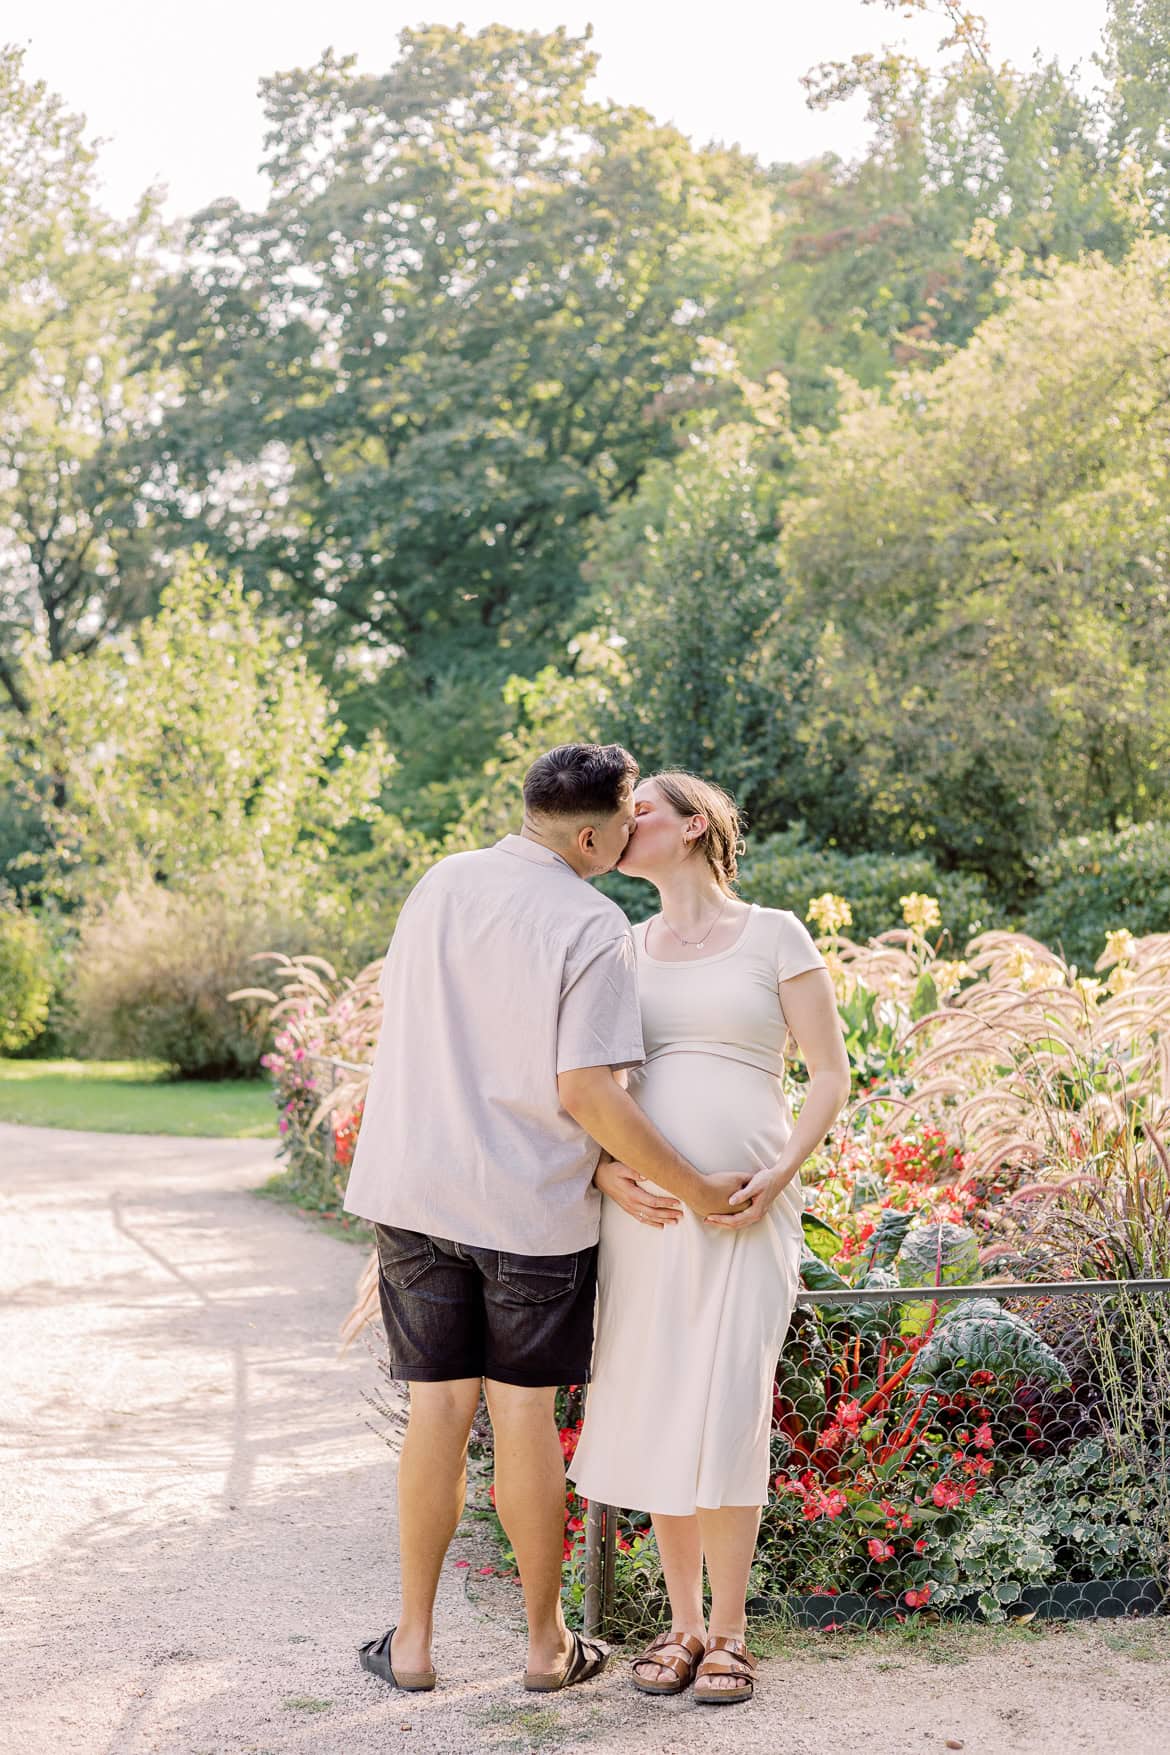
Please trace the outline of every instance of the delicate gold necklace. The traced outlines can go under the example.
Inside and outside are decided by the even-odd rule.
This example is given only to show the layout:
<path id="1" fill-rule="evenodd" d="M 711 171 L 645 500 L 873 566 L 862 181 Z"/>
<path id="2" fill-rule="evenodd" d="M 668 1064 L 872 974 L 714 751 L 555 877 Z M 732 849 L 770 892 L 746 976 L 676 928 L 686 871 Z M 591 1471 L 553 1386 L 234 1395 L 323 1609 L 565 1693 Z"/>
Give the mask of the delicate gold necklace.
<path id="1" fill-rule="evenodd" d="M 663 923 L 676 939 L 682 944 L 690 948 L 703 948 L 707 939 L 724 914 L 728 898 L 723 897 L 716 914 L 703 934 L 698 940 L 691 941 L 684 938 L 671 924 L 663 912 L 661 916 Z"/>

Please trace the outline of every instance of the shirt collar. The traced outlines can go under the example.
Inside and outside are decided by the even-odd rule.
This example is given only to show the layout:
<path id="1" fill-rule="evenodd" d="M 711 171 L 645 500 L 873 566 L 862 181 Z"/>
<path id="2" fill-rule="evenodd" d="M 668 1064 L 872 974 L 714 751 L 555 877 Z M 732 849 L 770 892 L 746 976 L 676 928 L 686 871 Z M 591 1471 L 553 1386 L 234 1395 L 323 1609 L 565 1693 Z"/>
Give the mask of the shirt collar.
<path id="1" fill-rule="evenodd" d="M 553 850 L 529 838 L 516 834 L 508 834 L 495 844 L 497 850 L 528 860 L 533 863 L 548 866 L 561 865 L 578 877 L 569 862 Z"/>

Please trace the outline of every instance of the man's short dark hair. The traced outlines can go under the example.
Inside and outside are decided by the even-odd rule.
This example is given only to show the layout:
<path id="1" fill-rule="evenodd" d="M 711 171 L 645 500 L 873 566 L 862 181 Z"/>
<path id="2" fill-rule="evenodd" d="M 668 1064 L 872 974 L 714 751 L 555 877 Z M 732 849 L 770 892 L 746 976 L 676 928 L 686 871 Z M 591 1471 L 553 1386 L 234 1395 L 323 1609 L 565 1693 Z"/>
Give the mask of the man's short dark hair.
<path id="1" fill-rule="evenodd" d="M 637 781 L 639 772 L 637 761 L 621 745 L 565 744 L 544 753 L 531 765 L 524 779 L 523 793 L 526 810 L 544 816 L 574 818 L 615 815 Z"/>

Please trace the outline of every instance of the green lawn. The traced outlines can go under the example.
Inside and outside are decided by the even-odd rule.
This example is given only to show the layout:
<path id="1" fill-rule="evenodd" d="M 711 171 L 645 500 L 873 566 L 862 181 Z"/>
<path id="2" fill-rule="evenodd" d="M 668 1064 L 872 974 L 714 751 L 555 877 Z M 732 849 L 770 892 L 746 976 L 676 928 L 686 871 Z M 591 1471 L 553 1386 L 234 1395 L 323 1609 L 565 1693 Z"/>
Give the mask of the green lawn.
<path id="1" fill-rule="evenodd" d="M 0 1058 L 0 1121 L 102 1132 L 149 1133 L 205 1137 L 266 1138 L 276 1134 L 276 1112 L 270 1085 L 265 1081 L 228 1080 L 215 1082 L 171 1081 L 163 1064 L 148 1062 L 21 1061 Z"/>

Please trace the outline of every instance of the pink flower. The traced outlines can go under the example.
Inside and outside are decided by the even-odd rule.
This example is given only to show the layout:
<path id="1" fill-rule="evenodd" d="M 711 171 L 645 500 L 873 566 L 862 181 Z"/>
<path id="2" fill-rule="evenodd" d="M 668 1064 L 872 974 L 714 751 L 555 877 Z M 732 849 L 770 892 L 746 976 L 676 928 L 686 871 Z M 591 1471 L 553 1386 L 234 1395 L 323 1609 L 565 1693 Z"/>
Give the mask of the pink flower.
<path id="1" fill-rule="evenodd" d="M 861 1405 L 855 1400 L 843 1400 L 838 1406 L 835 1416 L 837 1422 L 848 1432 L 856 1432 L 862 1422 L 863 1416 Z"/>
<path id="2" fill-rule="evenodd" d="M 934 1483 L 931 1496 L 935 1505 L 945 1509 L 954 1507 L 959 1503 L 960 1491 L 956 1484 L 948 1480 L 942 1480 Z"/>
<path id="3" fill-rule="evenodd" d="M 994 1441 L 990 1424 L 985 1422 L 976 1428 L 972 1442 L 978 1448 L 991 1450 L 994 1446 Z"/>
<path id="4" fill-rule="evenodd" d="M 867 1544 L 868 1553 L 876 1562 L 881 1563 L 892 1558 L 894 1554 L 894 1546 L 877 1538 L 870 1538 Z"/>
<path id="5" fill-rule="evenodd" d="M 926 1585 L 920 1590 L 906 1590 L 904 1600 L 908 1607 L 920 1607 L 929 1602 L 931 1594 L 931 1586 Z"/>
<path id="6" fill-rule="evenodd" d="M 459 1560 L 454 1563 L 455 1569 L 465 1569 L 469 1568 L 470 1563 L 466 1560 Z"/>

